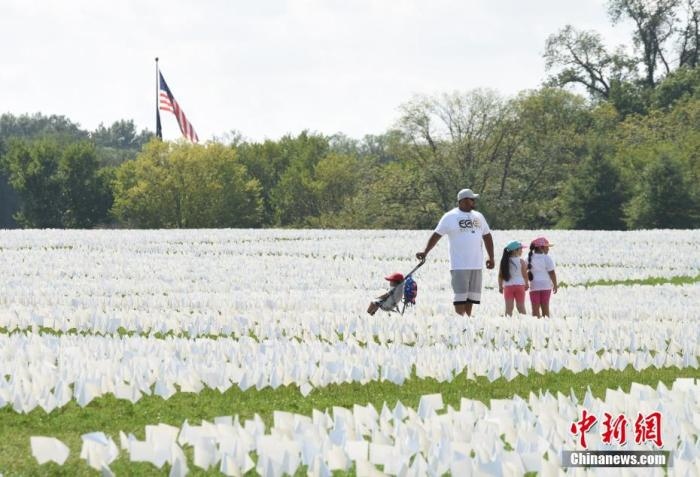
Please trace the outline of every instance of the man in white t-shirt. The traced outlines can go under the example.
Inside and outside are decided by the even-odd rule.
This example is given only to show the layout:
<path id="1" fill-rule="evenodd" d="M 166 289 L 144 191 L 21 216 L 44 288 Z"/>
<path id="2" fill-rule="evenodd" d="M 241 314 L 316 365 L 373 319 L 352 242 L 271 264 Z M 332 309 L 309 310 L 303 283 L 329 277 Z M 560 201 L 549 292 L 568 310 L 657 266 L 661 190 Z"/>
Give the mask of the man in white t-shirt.
<path id="1" fill-rule="evenodd" d="M 457 314 L 471 316 L 472 304 L 480 304 L 482 284 L 482 271 L 484 260 L 482 241 L 485 245 L 488 256 L 486 266 L 489 270 L 494 268 L 494 257 L 493 242 L 489 227 L 483 215 L 476 211 L 476 199 L 480 196 L 469 189 L 463 189 L 457 194 L 458 206 L 443 215 L 423 251 L 415 255 L 420 260 L 424 260 L 429 252 L 443 236 L 447 234 L 450 259 L 451 282 L 454 293 L 453 305 Z"/>

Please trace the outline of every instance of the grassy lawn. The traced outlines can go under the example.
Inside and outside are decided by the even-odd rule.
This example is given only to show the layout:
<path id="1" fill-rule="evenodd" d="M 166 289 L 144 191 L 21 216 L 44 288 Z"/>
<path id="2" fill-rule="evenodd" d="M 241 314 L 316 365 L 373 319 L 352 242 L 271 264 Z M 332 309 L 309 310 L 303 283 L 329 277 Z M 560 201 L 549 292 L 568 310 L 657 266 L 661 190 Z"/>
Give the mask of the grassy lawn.
<path id="1" fill-rule="evenodd" d="M 595 374 L 589 371 L 574 374 L 566 370 L 555 374 L 521 376 L 509 382 L 501 378 L 491 383 L 484 377 L 467 381 L 462 373 L 451 382 L 440 383 L 432 379 L 412 378 L 400 386 L 387 382 L 375 382 L 364 385 L 354 384 L 333 385 L 314 391 L 307 397 L 301 396 L 296 387 L 241 391 L 235 386 L 224 393 L 207 389 L 198 394 L 178 393 L 166 401 L 156 396 L 146 396 L 135 404 L 109 396 L 96 399 L 83 409 L 73 402 L 68 405 L 47 415 L 43 410 L 35 410 L 26 415 L 18 414 L 8 408 L 0 409 L 0 471 L 5 477 L 19 475 L 97 475 L 79 456 L 82 434 L 102 430 L 119 444 L 118 431 L 135 434 L 138 439 L 145 439 L 144 425 L 165 423 L 180 427 L 185 420 L 198 425 L 202 419 L 211 420 L 216 416 L 239 415 L 242 420 L 259 414 L 269 427 L 272 421 L 272 411 L 279 410 L 309 415 L 313 409 L 323 410 L 338 406 L 372 403 L 379 411 L 385 401 L 391 408 L 398 401 L 415 408 L 422 394 L 442 393 L 444 403 L 457 407 L 462 397 L 480 400 L 487 403 L 491 399 L 511 398 L 516 394 L 526 398 L 531 391 L 547 390 L 569 394 L 572 389 L 580 400 L 589 386 L 595 396 L 602 397 L 607 388 L 628 390 L 632 382 L 655 386 L 660 381 L 669 386 L 678 377 L 700 378 L 700 369 L 650 368 L 638 373 L 630 366 L 624 371 L 609 370 Z M 31 454 L 29 439 L 31 435 L 56 437 L 70 447 L 72 453 L 63 467 L 52 463 L 39 467 Z M 168 465 L 160 470 L 148 463 L 130 463 L 126 451 L 120 451 L 120 457 L 109 467 L 118 475 L 167 475 Z M 192 465 L 189 449 L 191 475 L 216 475 L 219 471 L 204 472 Z"/>
<path id="2" fill-rule="evenodd" d="M 570 286 L 568 287 L 582 286 L 587 288 L 597 286 L 635 285 L 661 285 L 665 284 L 680 285 L 692 284 L 695 283 L 700 282 L 700 274 L 695 276 L 654 277 L 639 279 L 609 280 L 605 280 L 603 279 L 584 283 L 584 284 L 569 285 L 565 283 L 561 283 L 560 286 L 565 287 Z"/>

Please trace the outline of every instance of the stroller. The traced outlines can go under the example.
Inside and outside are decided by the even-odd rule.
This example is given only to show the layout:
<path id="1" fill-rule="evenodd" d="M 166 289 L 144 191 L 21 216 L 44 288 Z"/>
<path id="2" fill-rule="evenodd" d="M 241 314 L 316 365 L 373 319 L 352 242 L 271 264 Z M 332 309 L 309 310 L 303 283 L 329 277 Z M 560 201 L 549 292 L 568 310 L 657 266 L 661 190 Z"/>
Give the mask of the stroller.
<path id="1" fill-rule="evenodd" d="M 395 283 L 389 291 L 371 302 L 367 311 L 371 316 L 379 309 L 389 312 L 397 312 L 402 316 L 407 306 L 415 305 L 417 293 L 417 284 L 412 276 L 425 262 L 424 258 L 405 276 L 399 273 L 393 274 L 386 278 Z"/>

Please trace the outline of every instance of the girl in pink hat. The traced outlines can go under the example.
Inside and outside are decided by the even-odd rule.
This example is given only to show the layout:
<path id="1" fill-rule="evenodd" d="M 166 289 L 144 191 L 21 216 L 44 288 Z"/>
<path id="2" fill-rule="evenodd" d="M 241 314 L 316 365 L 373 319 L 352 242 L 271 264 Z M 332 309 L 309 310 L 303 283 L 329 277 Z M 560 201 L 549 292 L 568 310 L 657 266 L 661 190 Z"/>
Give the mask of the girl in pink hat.
<path id="1" fill-rule="evenodd" d="M 549 249 L 553 244 L 548 241 L 545 237 L 539 237 L 531 242 L 528 257 L 528 276 L 530 283 L 530 299 L 532 307 L 532 314 L 539 318 L 543 316 L 550 317 L 550 309 L 549 305 L 552 292 L 556 293 L 558 289 L 554 260 L 548 255 Z"/>

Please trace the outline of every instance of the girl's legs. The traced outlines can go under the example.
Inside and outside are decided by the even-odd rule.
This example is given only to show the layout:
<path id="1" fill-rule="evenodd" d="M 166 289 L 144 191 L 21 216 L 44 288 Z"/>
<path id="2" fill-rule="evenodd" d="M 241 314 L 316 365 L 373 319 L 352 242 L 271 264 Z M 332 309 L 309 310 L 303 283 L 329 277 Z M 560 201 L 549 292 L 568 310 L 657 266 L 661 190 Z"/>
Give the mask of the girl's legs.
<path id="1" fill-rule="evenodd" d="M 550 316 L 550 309 L 549 305 L 551 294 L 551 290 L 547 290 L 542 292 L 541 307 L 543 316 L 548 317 Z"/>
<path id="2" fill-rule="evenodd" d="M 518 312 L 521 314 L 526 314 L 525 303 L 525 288 L 523 284 L 518 286 L 514 287 L 513 291 L 514 291 L 513 295 L 517 308 Z"/>
<path id="3" fill-rule="evenodd" d="M 530 297 L 532 308 L 532 315 L 539 318 L 541 317 L 540 310 L 540 291 L 534 291 L 530 290 Z"/>
<path id="4" fill-rule="evenodd" d="M 514 299 L 510 298 L 511 299 L 506 299 L 505 302 L 506 306 L 505 313 L 508 316 L 512 316 L 514 305 Z"/>
<path id="5" fill-rule="evenodd" d="M 549 303 L 544 303 L 541 305 L 542 309 L 542 313 L 544 317 L 548 317 L 550 316 Z"/>

